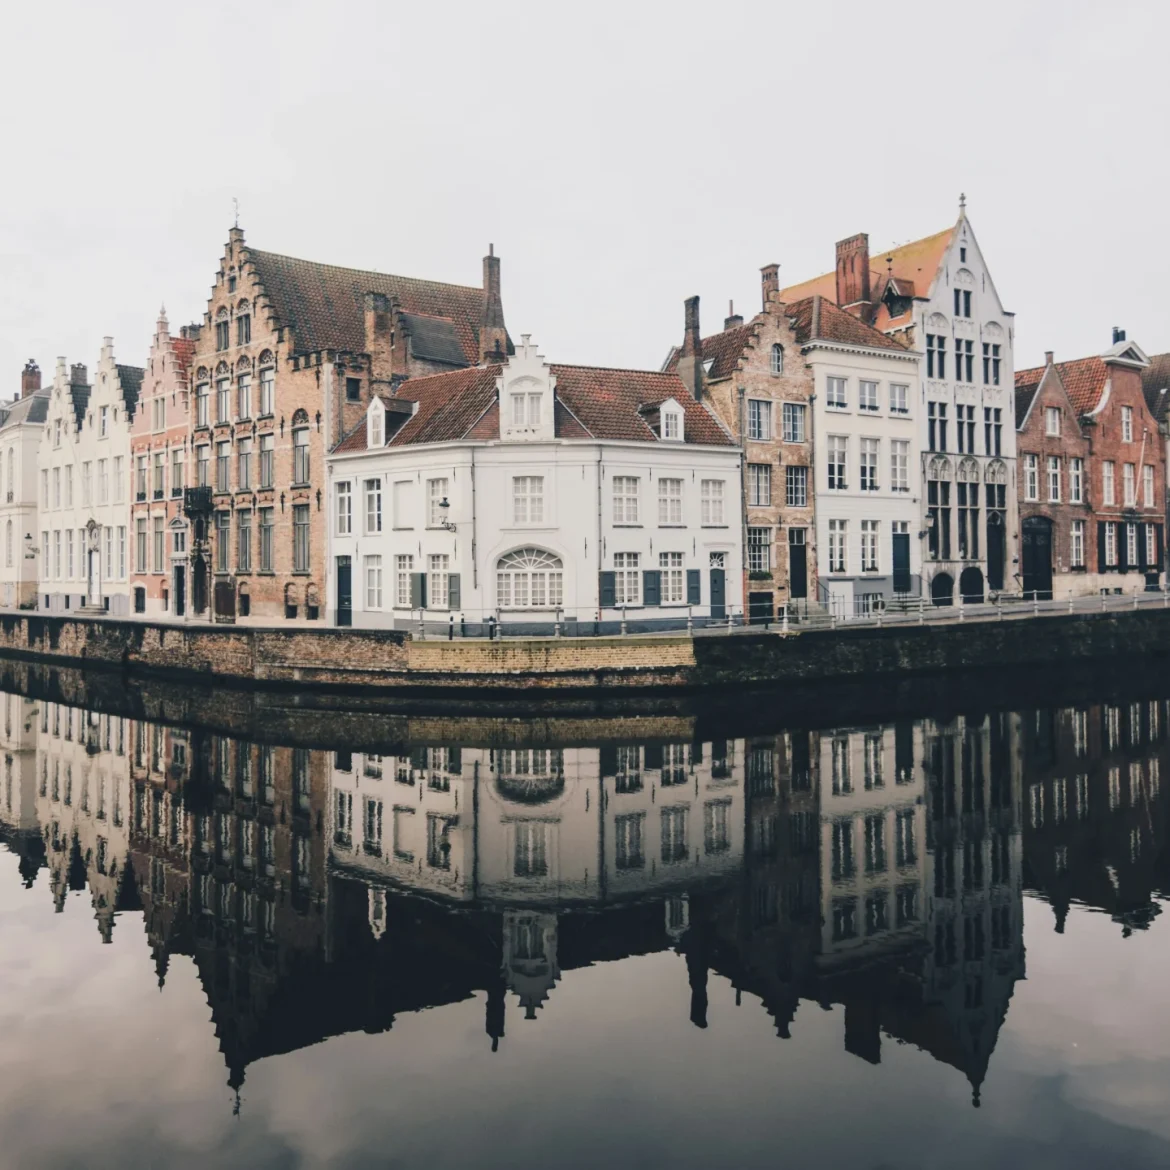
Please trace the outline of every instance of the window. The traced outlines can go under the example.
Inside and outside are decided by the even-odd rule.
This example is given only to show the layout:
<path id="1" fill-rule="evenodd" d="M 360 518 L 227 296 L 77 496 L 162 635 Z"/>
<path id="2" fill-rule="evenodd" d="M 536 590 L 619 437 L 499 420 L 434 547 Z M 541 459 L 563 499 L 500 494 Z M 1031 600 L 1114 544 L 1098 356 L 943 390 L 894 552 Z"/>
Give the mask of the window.
<path id="1" fill-rule="evenodd" d="M 683 522 L 682 497 L 683 480 L 675 478 L 665 478 L 659 480 L 658 515 L 658 524 L 664 526 L 682 526 Z"/>
<path id="2" fill-rule="evenodd" d="M 928 467 L 927 506 L 928 553 L 931 559 L 950 559 L 951 551 L 950 468 L 946 459 L 932 459 Z"/>
<path id="3" fill-rule="evenodd" d="M 47 509 L 50 503 L 49 490 L 49 473 L 47 469 L 43 469 L 40 474 L 41 486 L 41 496 L 42 506 Z"/>
<path id="4" fill-rule="evenodd" d="M 974 406 L 959 404 L 956 408 L 956 426 L 957 448 L 959 453 L 973 454 L 975 450 L 975 437 Z"/>
<path id="5" fill-rule="evenodd" d="M 152 489 L 153 499 L 160 500 L 165 497 L 165 452 L 158 451 L 153 453 L 152 480 Z"/>
<path id="6" fill-rule="evenodd" d="M 138 517 L 135 524 L 136 539 L 135 571 L 140 574 L 145 574 L 147 570 L 147 521 L 145 517 Z"/>
<path id="7" fill-rule="evenodd" d="M 445 519 L 444 510 L 442 504 L 447 501 L 448 487 L 448 481 L 446 477 L 427 480 L 428 511 L 427 521 L 428 527 L 441 527 Z"/>
<path id="8" fill-rule="evenodd" d="M 895 492 L 909 492 L 908 480 L 909 450 L 910 445 L 908 440 L 891 440 L 891 476 L 890 489 Z"/>
<path id="9" fill-rule="evenodd" d="M 862 520 L 861 525 L 861 572 L 878 572 L 878 548 L 879 522 L 874 520 Z"/>
<path id="10" fill-rule="evenodd" d="M 1148 508 L 1154 507 L 1155 503 L 1154 474 L 1154 469 L 1153 465 L 1143 465 L 1143 505 Z"/>
<path id="11" fill-rule="evenodd" d="M 615 864 L 617 869 L 641 869 L 645 867 L 644 846 L 644 832 L 645 812 L 617 816 L 614 821 L 615 839 Z"/>
<path id="12" fill-rule="evenodd" d="M 638 524 L 638 479 L 634 477 L 622 476 L 616 476 L 613 481 L 614 524 Z"/>
<path id="13" fill-rule="evenodd" d="M 983 343 L 982 347 L 983 355 L 983 380 L 985 384 L 994 385 L 1000 385 L 1000 345 L 992 343 Z"/>
<path id="14" fill-rule="evenodd" d="M 216 322 L 215 328 L 216 344 L 216 351 L 222 351 L 228 349 L 230 344 L 230 321 L 225 317 Z"/>
<path id="15" fill-rule="evenodd" d="M 769 506 L 771 502 L 771 466 L 767 464 L 748 464 L 748 502 L 750 506 Z"/>
<path id="16" fill-rule="evenodd" d="M 798 404 L 785 402 L 782 407 L 783 441 L 787 443 L 805 443 L 805 406 Z"/>
<path id="17" fill-rule="evenodd" d="M 153 572 L 158 573 L 164 572 L 165 566 L 165 517 L 156 515 L 152 520 Z"/>
<path id="18" fill-rule="evenodd" d="M 828 488 L 832 490 L 845 490 L 847 485 L 847 467 L 848 441 L 846 436 L 828 436 L 828 459 L 827 463 L 828 479 Z"/>
<path id="19" fill-rule="evenodd" d="M 848 530 L 847 523 L 844 519 L 832 519 L 828 524 L 828 570 L 832 573 L 844 573 L 846 564 L 845 544 Z"/>
<path id="20" fill-rule="evenodd" d="M 1153 524 L 1145 524 L 1145 559 L 1147 566 L 1156 569 L 1160 568 L 1157 547 L 1157 527 Z"/>
<path id="21" fill-rule="evenodd" d="M 366 587 L 365 608 L 369 610 L 378 610 L 382 608 L 382 589 L 383 585 L 382 568 L 382 559 L 380 555 L 365 556 L 364 562 Z"/>
<path id="22" fill-rule="evenodd" d="M 661 590 L 661 603 L 665 605 L 682 604 L 685 600 L 683 558 L 682 552 L 664 552 L 659 555 Z"/>
<path id="23" fill-rule="evenodd" d="M 946 375 L 945 368 L 945 337 L 938 335 L 926 334 L 927 378 L 945 379 Z"/>
<path id="24" fill-rule="evenodd" d="M 1106 506 L 1115 506 L 1115 464 L 1111 461 L 1103 461 L 1102 466 L 1102 503 Z"/>
<path id="25" fill-rule="evenodd" d="M 787 465 L 786 470 L 786 489 L 785 502 L 787 507 L 807 507 L 807 478 L 808 468 L 801 466 Z"/>
<path id="26" fill-rule="evenodd" d="M 231 514 L 225 511 L 215 513 L 216 536 L 215 551 L 215 571 L 219 573 L 228 573 L 230 565 L 230 530 Z"/>
<path id="27" fill-rule="evenodd" d="M 53 469 L 53 508 L 61 508 L 61 470 L 58 466 Z"/>
<path id="28" fill-rule="evenodd" d="M 752 399 L 748 401 L 748 439 L 759 441 L 769 441 L 772 437 L 772 403 L 767 401 Z"/>
<path id="29" fill-rule="evenodd" d="M 878 393 L 878 382 L 863 380 L 859 384 L 859 409 L 863 411 L 870 411 L 875 412 L 879 410 Z"/>
<path id="30" fill-rule="evenodd" d="M 1061 498 L 1061 483 L 1060 460 L 1058 456 L 1048 456 L 1047 461 L 1047 497 L 1049 502 L 1059 502 Z"/>
<path id="31" fill-rule="evenodd" d="M 702 480 L 701 485 L 701 524 L 708 526 L 718 526 L 724 524 L 724 481 L 718 480 Z"/>
<path id="32" fill-rule="evenodd" d="M 956 339 L 955 344 L 955 380 L 970 383 L 974 382 L 973 366 L 973 341 Z"/>
<path id="33" fill-rule="evenodd" d="M 64 467 L 65 481 L 65 507 L 73 507 L 73 479 L 71 466 Z"/>
<path id="34" fill-rule="evenodd" d="M 365 508 L 365 534 L 370 535 L 380 533 L 382 529 L 382 484 L 381 477 L 364 480 Z"/>
<path id="35" fill-rule="evenodd" d="M 1037 501 L 1039 497 L 1038 476 L 1038 456 L 1027 453 L 1024 457 L 1025 473 L 1025 499 L 1029 501 Z"/>
<path id="36" fill-rule="evenodd" d="M 891 384 L 889 388 L 890 404 L 890 410 L 891 414 L 905 415 L 909 413 L 908 399 L 909 387 L 902 384 Z"/>
<path id="37" fill-rule="evenodd" d="M 1070 565 L 1075 568 L 1085 567 L 1085 520 L 1072 520 L 1070 530 Z"/>
<path id="38" fill-rule="evenodd" d="M 1133 408 L 1129 406 L 1121 406 L 1121 418 L 1122 442 L 1133 442 Z"/>
<path id="39" fill-rule="evenodd" d="M 237 511 L 237 566 L 239 572 L 250 572 L 252 568 L 252 512 L 249 508 Z M 177 537 L 184 534 L 176 533 Z"/>
<path id="40" fill-rule="evenodd" d="M 1106 522 L 1104 536 L 1105 565 L 1114 568 L 1117 564 L 1117 525 L 1113 522 Z"/>
<path id="41" fill-rule="evenodd" d="M 336 531 L 338 536 L 346 536 L 352 534 L 352 485 L 348 482 L 338 482 L 335 488 L 336 512 Z"/>
<path id="42" fill-rule="evenodd" d="M 513 524 L 539 524 L 544 522 L 543 476 L 522 476 L 513 478 L 512 482 Z"/>
<path id="43" fill-rule="evenodd" d="M 310 571 L 310 510 L 307 504 L 293 505 L 293 572 L 306 572 Z"/>
<path id="44" fill-rule="evenodd" d="M 197 448 L 197 486 L 210 486 L 210 448 L 207 444 Z"/>
<path id="45" fill-rule="evenodd" d="M 237 463 L 237 491 L 249 491 L 252 486 L 252 441 L 249 437 L 239 440 Z"/>
<path id="46" fill-rule="evenodd" d="M 979 468 L 973 459 L 968 458 L 960 463 L 958 471 L 957 495 L 958 515 L 958 551 L 960 559 L 977 559 L 979 555 L 979 538 L 978 515 L 979 493 Z"/>
<path id="47" fill-rule="evenodd" d="M 118 579 L 124 580 L 126 576 L 126 558 L 127 554 L 126 543 L 126 539 L 127 531 L 125 526 L 119 526 L 117 530 L 118 536 Z"/>
<path id="48" fill-rule="evenodd" d="M 534 548 L 526 548 L 506 555 L 497 562 L 497 603 L 500 609 L 528 609 L 559 608 L 563 603 L 563 566 L 561 560 L 548 552 Z"/>
<path id="49" fill-rule="evenodd" d="M 250 315 L 246 313 L 237 316 L 236 320 L 237 328 L 237 345 L 245 345 L 251 342 Z"/>
<path id="50" fill-rule="evenodd" d="M 109 407 L 103 405 L 99 410 L 99 437 L 104 438 L 108 436 L 109 412 Z"/>
<path id="51" fill-rule="evenodd" d="M 345 381 L 346 399 L 349 402 L 359 402 L 361 399 L 361 379 L 356 377 L 347 377 Z"/>
<path id="52" fill-rule="evenodd" d="M 875 438 L 861 438 L 860 443 L 860 473 L 859 486 L 861 491 L 878 491 L 878 472 L 879 440 Z"/>
<path id="53" fill-rule="evenodd" d="M 958 317 L 967 318 L 971 318 L 971 303 L 972 295 L 970 290 L 962 290 L 957 288 L 953 290 L 954 294 L 954 316 Z"/>
<path id="54" fill-rule="evenodd" d="M 1050 406 L 1045 408 L 1045 432 L 1047 436 L 1059 437 L 1061 430 L 1061 413 L 1059 408 Z"/>
<path id="55" fill-rule="evenodd" d="M 945 452 L 947 448 L 947 407 L 945 403 L 931 401 L 927 403 L 928 426 L 928 449 L 932 452 L 938 451 Z"/>
<path id="56" fill-rule="evenodd" d="M 1126 536 L 1127 566 L 1136 566 L 1138 561 L 1137 525 L 1132 523 L 1125 524 Z"/>
<path id="57" fill-rule="evenodd" d="M 209 427 L 209 385 L 201 382 L 196 388 L 196 427 Z"/>
<path id="58" fill-rule="evenodd" d="M 218 423 L 225 423 L 231 421 L 231 407 L 230 378 L 224 377 L 216 380 L 216 397 L 217 409 L 216 418 Z"/>
<path id="59" fill-rule="evenodd" d="M 230 456 L 231 444 L 227 441 L 223 441 L 216 444 L 216 492 L 227 493 L 230 489 Z"/>
<path id="60" fill-rule="evenodd" d="M 445 554 L 431 554 L 428 559 L 427 604 L 430 609 L 447 609 L 449 605 L 449 582 L 450 578 L 449 565 L 450 557 Z"/>
<path id="61" fill-rule="evenodd" d="M 412 555 L 406 554 L 400 554 L 395 556 L 395 606 L 401 608 L 409 608 L 411 604 L 411 578 L 414 560 Z"/>
<path id="62" fill-rule="evenodd" d="M 687 837 L 687 823 L 688 809 L 684 807 L 671 807 L 661 809 L 661 859 L 664 865 L 685 860 L 688 856 Z"/>
<path id="63" fill-rule="evenodd" d="M 1123 467 L 1123 502 L 1126 507 L 1133 507 L 1136 503 L 1135 464 L 1125 463 Z"/>
<path id="64" fill-rule="evenodd" d="M 771 559 L 770 555 L 772 530 L 766 527 L 749 527 L 747 531 L 748 541 L 747 557 L 749 572 L 771 572 Z"/>
<path id="65" fill-rule="evenodd" d="M 144 454 L 136 457 L 135 466 L 135 497 L 138 502 L 145 501 L 147 497 L 147 458 Z"/>
<path id="66" fill-rule="evenodd" d="M 274 412 L 274 367 L 265 367 L 260 370 L 260 406 L 259 410 L 260 416 L 271 416 Z"/>
<path id="67" fill-rule="evenodd" d="M 293 431 L 293 484 L 307 484 L 310 478 L 309 433 L 308 428 L 302 428 Z"/>
<path id="68" fill-rule="evenodd" d="M 826 380 L 826 406 L 830 409 L 845 409 L 847 405 L 847 379 L 840 377 L 829 376 Z"/>
<path id="69" fill-rule="evenodd" d="M 614 555 L 615 579 L 615 604 L 619 606 L 626 605 L 638 605 L 640 601 L 639 553 L 618 553 Z"/>
<path id="70" fill-rule="evenodd" d="M 781 376 L 784 372 L 784 351 L 782 345 L 778 344 L 774 344 L 771 349 L 770 362 L 770 371 L 773 376 Z"/>
<path id="71" fill-rule="evenodd" d="M 1069 495 L 1070 503 L 1083 503 L 1083 484 L 1084 462 L 1080 457 L 1070 458 L 1069 475 L 1069 482 L 1070 486 Z"/>
<path id="72" fill-rule="evenodd" d="M 275 436 L 270 433 L 260 436 L 260 463 L 259 488 L 264 489 L 273 487 L 274 463 L 274 446 Z"/>
<path id="73" fill-rule="evenodd" d="M 511 401 L 511 426 L 516 427 L 536 427 L 540 425 L 541 409 L 541 393 L 514 393 L 510 395 Z"/>
<path id="74" fill-rule="evenodd" d="M 66 540 L 67 564 L 67 578 L 72 579 L 74 575 L 74 556 L 73 529 L 68 529 L 65 534 Z"/>

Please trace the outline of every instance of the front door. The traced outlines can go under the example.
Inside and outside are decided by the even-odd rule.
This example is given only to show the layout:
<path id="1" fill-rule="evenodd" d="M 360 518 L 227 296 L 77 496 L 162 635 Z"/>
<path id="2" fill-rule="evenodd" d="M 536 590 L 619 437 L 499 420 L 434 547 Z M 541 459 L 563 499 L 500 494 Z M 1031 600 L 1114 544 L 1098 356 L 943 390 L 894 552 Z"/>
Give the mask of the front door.
<path id="1" fill-rule="evenodd" d="M 987 585 L 990 590 L 997 592 L 1004 588 L 1004 575 L 1006 554 L 1005 545 L 1005 530 L 1003 518 L 998 512 L 993 512 L 988 516 L 987 539 Z"/>
<path id="2" fill-rule="evenodd" d="M 173 581 L 172 596 L 174 600 L 173 613 L 177 616 L 183 616 L 185 612 L 185 572 L 183 564 L 176 564 L 173 568 Z"/>
<path id="3" fill-rule="evenodd" d="M 336 626 L 352 626 L 352 579 L 351 558 L 347 556 L 337 556 L 336 561 L 337 596 L 336 601 Z"/>
<path id="4" fill-rule="evenodd" d="M 719 568 L 710 568 L 710 617 L 715 618 L 722 618 L 726 617 L 725 578 L 725 569 Z"/>
<path id="5" fill-rule="evenodd" d="M 791 599 L 807 599 L 808 578 L 807 573 L 807 530 L 803 528 L 789 528 L 789 595 Z"/>
<path id="6" fill-rule="evenodd" d="M 908 533 L 893 533 L 892 557 L 893 579 L 893 591 L 897 594 L 908 594 L 911 590 L 910 557 L 910 538 Z"/>
<path id="7" fill-rule="evenodd" d="M 1052 525 L 1050 520 L 1042 517 L 1027 517 L 1021 525 L 1021 560 L 1024 596 L 1029 600 L 1050 600 L 1052 596 Z"/>

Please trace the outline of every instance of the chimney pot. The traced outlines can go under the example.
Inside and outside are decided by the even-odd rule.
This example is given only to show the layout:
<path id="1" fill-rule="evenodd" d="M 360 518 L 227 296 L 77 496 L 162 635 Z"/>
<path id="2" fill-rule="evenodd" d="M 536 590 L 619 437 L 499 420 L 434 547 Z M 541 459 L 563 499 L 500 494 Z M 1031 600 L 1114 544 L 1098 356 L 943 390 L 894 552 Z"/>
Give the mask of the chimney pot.
<path id="1" fill-rule="evenodd" d="M 88 385 L 88 374 L 86 365 L 82 363 L 76 363 L 71 366 L 70 381 L 70 386 L 83 386 Z"/>
<path id="2" fill-rule="evenodd" d="M 1124 329 L 1114 326 L 1112 330 L 1113 344 L 1115 345 L 1126 340 L 1126 332 Z"/>
<path id="3" fill-rule="evenodd" d="M 42 385 L 41 372 L 35 360 L 30 358 L 22 372 L 21 383 L 21 398 L 26 397 L 39 391 Z"/>
<path id="4" fill-rule="evenodd" d="M 726 330 L 735 327 L 742 326 L 744 321 L 743 316 L 735 313 L 733 301 L 729 300 L 728 316 L 724 319 L 724 329 Z"/>
<path id="5" fill-rule="evenodd" d="M 1054 363 L 1054 351 L 1045 351 L 1045 366 L 1052 366 Z"/>
<path id="6" fill-rule="evenodd" d="M 761 267 L 761 283 L 763 307 L 766 309 L 770 298 L 779 292 L 779 264 L 773 263 Z"/>

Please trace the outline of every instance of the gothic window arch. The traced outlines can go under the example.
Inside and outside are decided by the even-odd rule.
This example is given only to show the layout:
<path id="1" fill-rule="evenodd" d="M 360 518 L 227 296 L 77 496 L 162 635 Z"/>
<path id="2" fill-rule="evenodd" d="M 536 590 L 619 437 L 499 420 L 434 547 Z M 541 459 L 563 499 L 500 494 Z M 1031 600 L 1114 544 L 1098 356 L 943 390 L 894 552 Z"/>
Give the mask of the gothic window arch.
<path id="1" fill-rule="evenodd" d="M 242 299 L 237 303 L 236 310 L 237 313 L 246 313 L 250 312 L 250 305 L 248 299 Z"/>
<path id="2" fill-rule="evenodd" d="M 529 547 L 507 553 L 497 561 L 497 605 L 502 610 L 544 609 L 559 608 L 563 603 L 563 563 L 560 558 L 545 550 Z"/>
<path id="3" fill-rule="evenodd" d="M 777 343 L 772 345 L 770 357 L 770 371 L 773 376 L 781 376 L 784 372 L 784 351 L 783 346 Z"/>
<path id="4" fill-rule="evenodd" d="M 299 408 L 294 414 L 292 418 L 292 425 L 295 427 L 308 425 L 309 421 L 309 417 L 305 409 Z"/>
<path id="5" fill-rule="evenodd" d="M 1007 471 L 1006 466 L 1001 460 L 994 460 L 987 465 L 986 474 L 986 483 L 997 485 L 1006 485 L 1007 479 Z"/>
<path id="6" fill-rule="evenodd" d="M 229 308 L 221 306 L 217 313 L 216 318 L 217 322 L 227 320 L 229 316 Z"/>
<path id="7" fill-rule="evenodd" d="M 935 481 L 948 481 L 951 477 L 951 466 L 949 460 L 940 456 L 936 456 L 930 460 L 928 467 L 928 480 Z"/>
<path id="8" fill-rule="evenodd" d="M 977 462 L 971 458 L 966 458 L 959 464 L 957 478 L 960 483 L 978 483 L 980 476 Z"/>
<path id="9" fill-rule="evenodd" d="M 260 353 L 258 361 L 261 366 L 275 364 L 275 358 L 273 353 L 270 349 L 266 349 Z"/>
<path id="10" fill-rule="evenodd" d="M 230 368 L 225 361 L 220 361 L 217 365 L 215 371 L 216 377 L 224 377 L 230 375 Z"/>
<path id="11" fill-rule="evenodd" d="M 196 380 L 205 380 L 209 378 L 209 369 L 205 366 L 200 366 L 196 372 Z"/>
<path id="12" fill-rule="evenodd" d="M 245 356 L 241 356 L 236 363 L 236 372 L 246 372 L 250 370 L 251 366 L 251 362 L 249 358 Z"/>

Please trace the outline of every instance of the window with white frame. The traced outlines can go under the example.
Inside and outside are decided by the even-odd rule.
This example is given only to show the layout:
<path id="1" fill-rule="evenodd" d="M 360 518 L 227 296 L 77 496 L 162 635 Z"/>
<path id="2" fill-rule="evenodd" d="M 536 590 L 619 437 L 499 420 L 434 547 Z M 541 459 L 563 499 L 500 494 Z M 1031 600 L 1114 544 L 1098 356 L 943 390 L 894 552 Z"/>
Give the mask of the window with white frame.
<path id="1" fill-rule="evenodd" d="M 1085 520 L 1072 520 L 1070 528 L 1070 567 L 1080 568 L 1085 566 Z"/>
<path id="2" fill-rule="evenodd" d="M 860 439 L 860 471 L 859 486 L 861 491 L 878 491 L 878 473 L 879 439 L 869 437 Z"/>
<path id="3" fill-rule="evenodd" d="M 828 456 L 827 460 L 828 488 L 832 490 L 845 490 L 847 485 L 847 472 L 848 440 L 846 436 L 830 435 L 828 439 Z"/>
<path id="4" fill-rule="evenodd" d="M 782 345 L 778 344 L 773 344 L 770 356 L 770 371 L 773 376 L 781 376 L 784 372 L 784 351 Z"/>
<path id="5" fill-rule="evenodd" d="M 891 440 L 891 477 L 890 490 L 896 492 L 909 492 L 908 474 L 910 445 L 908 440 Z"/>
<path id="6" fill-rule="evenodd" d="M 1070 486 L 1069 497 L 1071 503 L 1083 503 L 1084 463 L 1083 458 L 1074 457 L 1070 459 L 1069 474 L 1069 482 Z"/>
<path id="7" fill-rule="evenodd" d="M 382 532 L 382 482 L 380 477 L 364 480 L 365 518 L 365 531 L 368 536 Z"/>
<path id="8" fill-rule="evenodd" d="M 664 526 L 681 526 L 683 522 L 682 503 L 682 480 L 677 478 L 664 478 L 658 480 L 658 524 Z"/>
<path id="9" fill-rule="evenodd" d="M 909 395 L 909 386 L 902 384 L 891 384 L 889 388 L 890 406 L 890 414 L 905 415 L 909 413 L 908 401 Z"/>
<path id="10" fill-rule="evenodd" d="M 664 407 L 661 412 L 661 439 L 680 442 L 683 438 L 683 417 L 681 411 L 672 407 Z"/>
<path id="11" fill-rule="evenodd" d="M 805 406 L 801 404 L 785 402 L 782 406 L 782 417 L 783 441 L 787 443 L 805 443 Z"/>
<path id="12" fill-rule="evenodd" d="M 833 573 L 843 573 L 847 571 L 847 521 L 840 519 L 832 519 L 828 521 L 829 537 L 829 571 Z"/>
<path id="13" fill-rule="evenodd" d="M 767 464 L 748 464 L 748 502 L 750 506 L 769 506 L 771 502 L 771 466 Z"/>
<path id="14" fill-rule="evenodd" d="M 1025 475 L 1024 479 L 1025 499 L 1029 501 L 1037 501 L 1039 497 L 1038 470 L 1038 456 L 1034 454 L 1027 454 L 1024 458 L 1024 467 Z"/>
<path id="15" fill-rule="evenodd" d="M 748 542 L 747 555 L 749 572 L 769 572 L 771 568 L 771 558 L 770 554 L 772 530 L 766 527 L 749 527 L 747 531 Z"/>
<path id="16" fill-rule="evenodd" d="M 847 407 L 847 380 L 842 377 L 829 376 L 826 380 L 826 406 L 831 409 L 843 409 Z"/>
<path id="17" fill-rule="evenodd" d="M 1047 436 L 1059 437 L 1061 431 L 1061 413 L 1058 407 L 1049 406 L 1045 408 L 1045 432 Z"/>
<path id="18" fill-rule="evenodd" d="M 683 554 L 679 552 L 661 552 L 659 558 L 661 589 L 661 603 L 665 605 L 682 604 L 685 600 L 685 576 L 683 566 Z"/>
<path id="19" fill-rule="evenodd" d="M 701 480 L 701 525 L 715 526 L 724 524 L 724 480 Z"/>
<path id="20" fill-rule="evenodd" d="M 859 381 L 859 410 L 877 412 L 879 408 L 878 394 L 879 390 L 879 385 L 876 381 L 863 380 Z"/>
<path id="21" fill-rule="evenodd" d="M 1143 466 L 1143 503 L 1145 507 L 1149 508 L 1154 506 L 1155 502 L 1154 467 L 1148 464 Z"/>
<path id="22" fill-rule="evenodd" d="M 365 608 L 369 610 L 378 610 L 382 608 L 383 586 L 383 580 L 382 559 L 380 555 L 369 555 L 364 558 L 366 590 Z"/>
<path id="23" fill-rule="evenodd" d="M 449 605 L 449 592 L 450 560 L 448 554 L 433 554 L 428 557 L 427 607 L 433 609 L 447 609 Z"/>
<path id="24" fill-rule="evenodd" d="M 559 608 L 563 603 L 563 564 L 561 559 L 544 550 L 533 548 L 526 548 L 504 555 L 497 563 L 497 604 L 500 609 L 534 609 Z"/>
<path id="25" fill-rule="evenodd" d="M 748 439 L 759 441 L 769 441 L 772 437 L 772 403 L 768 401 L 755 399 L 748 399 Z"/>
<path id="26" fill-rule="evenodd" d="M 544 476 L 519 476 L 512 479 L 513 524 L 538 524 L 544 522 L 544 497 L 543 492 Z"/>
<path id="27" fill-rule="evenodd" d="M 1105 564 L 1109 567 L 1117 566 L 1117 524 L 1111 521 L 1105 523 Z"/>
<path id="28" fill-rule="evenodd" d="M 352 488 L 350 482 L 338 482 L 335 487 L 336 513 L 336 531 L 338 536 L 346 536 L 352 533 Z"/>
<path id="29" fill-rule="evenodd" d="M 1133 442 L 1133 408 L 1129 406 L 1121 406 L 1121 420 L 1122 440 L 1125 442 Z"/>
<path id="30" fill-rule="evenodd" d="M 808 475 L 808 468 L 803 466 L 788 465 L 785 470 L 785 502 L 787 507 L 807 507 L 808 501 L 807 483 Z"/>
<path id="31" fill-rule="evenodd" d="M 1111 461 L 1103 461 L 1102 466 L 1102 502 L 1104 506 L 1114 506 L 1116 502 L 1115 497 L 1115 464 Z"/>
<path id="32" fill-rule="evenodd" d="M 1157 546 L 1157 531 L 1155 525 L 1146 523 L 1144 527 L 1145 543 L 1145 558 L 1147 566 L 1153 569 L 1159 568 Z"/>
<path id="33" fill-rule="evenodd" d="M 613 515 L 615 524 L 635 524 L 639 523 L 638 495 L 639 481 L 637 477 L 623 476 L 615 476 L 613 480 Z"/>
<path id="34" fill-rule="evenodd" d="M 878 560 L 879 530 L 879 522 L 875 520 L 862 520 L 860 524 L 861 534 L 861 572 L 877 572 L 879 567 Z"/>
<path id="35" fill-rule="evenodd" d="M 1047 456 L 1047 489 L 1049 502 L 1059 502 L 1061 498 L 1061 486 L 1060 459 L 1056 456 Z"/>
<path id="36" fill-rule="evenodd" d="M 272 366 L 260 369 L 260 416 L 271 416 L 274 412 L 274 382 L 275 372 Z"/>
<path id="37" fill-rule="evenodd" d="M 615 601 L 616 606 L 630 606 L 639 605 L 641 596 L 640 553 L 616 553 L 614 557 Z"/>
<path id="38" fill-rule="evenodd" d="M 1125 463 L 1123 467 L 1123 501 L 1125 506 L 1130 507 L 1136 505 L 1136 491 L 1135 464 Z"/>
<path id="39" fill-rule="evenodd" d="M 370 409 L 370 424 L 369 445 L 373 448 L 381 448 L 384 444 L 384 411 L 380 409 Z"/>
<path id="40" fill-rule="evenodd" d="M 447 500 L 449 482 L 447 478 L 436 478 L 427 480 L 427 523 L 429 527 L 441 527 L 445 519 L 445 510 L 442 506 Z"/>
<path id="41" fill-rule="evenodd" d="M 1125 524 L 1126 534 L 1127 566 L 1136 566 L 1138 559 L 1137 525 L 1133 523 L 1129 523 Z"/>
<path id="42" fill-rule="evenodd" d="M 409 608 L 411 604 L 411 581 L 414 559 L 412 554 L 397 554 L 395 558 L 395 606 L 401 608 Z"/>
<path id="43" fill-rule="evenodd" d="M 511 424 L 513 428 L 536 427 L 540 425 L 541 417 L 541 399 L 542 395 L 538 392 L 515 392 L 510 394 L 511 408 Z"/>

